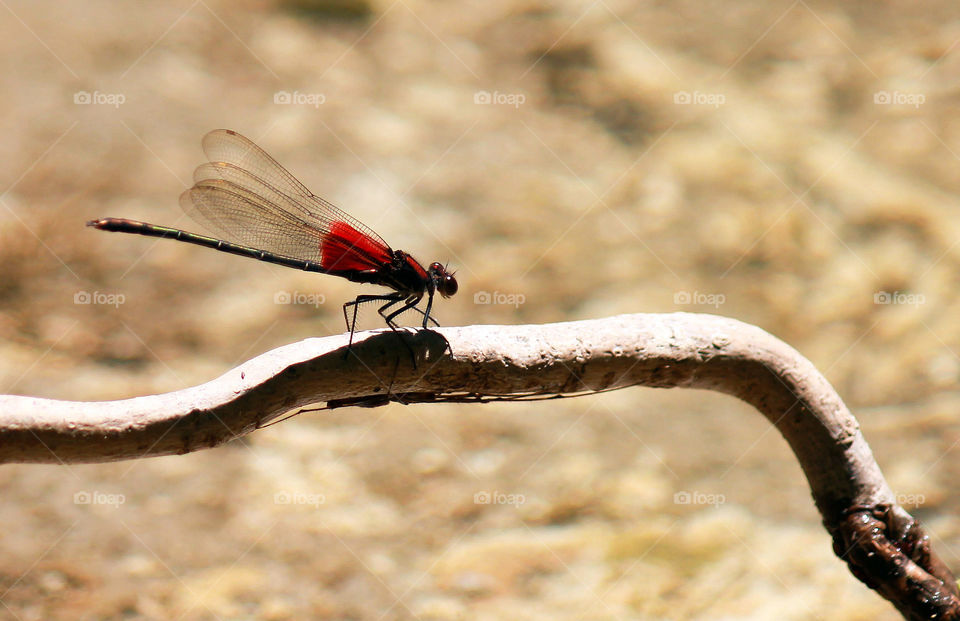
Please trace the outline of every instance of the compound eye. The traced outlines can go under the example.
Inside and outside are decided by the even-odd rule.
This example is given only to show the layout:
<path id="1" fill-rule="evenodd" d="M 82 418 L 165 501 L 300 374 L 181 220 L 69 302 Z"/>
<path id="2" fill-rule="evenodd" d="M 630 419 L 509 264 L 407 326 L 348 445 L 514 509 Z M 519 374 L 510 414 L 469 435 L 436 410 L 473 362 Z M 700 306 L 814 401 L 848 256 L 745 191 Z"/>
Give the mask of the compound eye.
<path id="1" fill-rule="evenodd" d="M 445 297 L 450 297 L 457 293 L 458 289 L 458 284 L 453 275 L 448 273 L 443 278 L 440 283 L 439 287 L 441 295 Z"/>
<path id="2" fill-rule="evenodd" d="M 458 292 L 458 284 L 453 274 L 447 271 L 445 267 L 437 261 L 430 265 L 430 271 L 435 280 L 437 291 L 444 297 L 449 297 Z"/>

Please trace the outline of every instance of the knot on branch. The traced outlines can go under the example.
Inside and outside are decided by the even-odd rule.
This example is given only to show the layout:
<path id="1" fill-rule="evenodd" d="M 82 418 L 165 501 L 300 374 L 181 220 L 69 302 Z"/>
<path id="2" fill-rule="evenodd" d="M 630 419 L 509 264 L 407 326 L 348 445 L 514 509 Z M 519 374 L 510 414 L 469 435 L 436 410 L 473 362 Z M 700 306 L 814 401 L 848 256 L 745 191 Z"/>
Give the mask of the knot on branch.
<path id="1" fill-rule="evenodd" d="M 884 504 L 872 507 L 857 507 L 850 509 L 834 535 L 834 550 L 837 556 L 845 560 L 852 573 L 860 580 L 892 602 L 907 619 L 960 619 L 960 592 L 950 571 L 931 549 L 929 537 L 917 520 L 895 505 Z"/>

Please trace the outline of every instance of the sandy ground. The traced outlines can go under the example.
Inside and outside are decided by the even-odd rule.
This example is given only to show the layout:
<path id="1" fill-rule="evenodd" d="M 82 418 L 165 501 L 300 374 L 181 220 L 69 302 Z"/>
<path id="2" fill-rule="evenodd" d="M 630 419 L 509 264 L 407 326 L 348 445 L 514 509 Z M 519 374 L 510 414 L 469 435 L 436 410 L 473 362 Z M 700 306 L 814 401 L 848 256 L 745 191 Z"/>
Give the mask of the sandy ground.
<path id="1" fill-rule="evenodd" d="M 195 229 L 176 202 L 202 158 L 198 140 L 209 130 L 227 126 L 253 138 L 320 194 L 353 213 L 397 247 L 456 268 L 462 292 L 435 308 L 443 325 L 550 322 L 636 312 L 715 312 L 758 325 L 791 343 L 819 366 L 856 413 L 881 465 L 905 504 L 927 523 L 946 563 L 960 570 L 958 378 L 960 374 L 960 221 L 959 22 L 950 3 L 909 3 L 703 2 L 222 2 L 6 3 L 1 12 L 0 392 L 66 399 L 113 399 L 173 390 L 212 379 L 249 357 L 306 337 L 343 332 L 340 304 L 369 288 L 165 241 L 101 233 L 82 226 L 90 217 L 121 216 Z M 184 456 L 84 467 L 16 465 L 0 468 L 0 616 L 13 619 L 896 619 L 893 609 L 852 577 L 832 554 L 800 471 L 785 444 L 757 413 L 731 398 L 703 392 L 636 389 L 559 403 L 350 409 L 293 419 L 220 449 Z M 522 304 L 481 304 L 484 291 Z M 282 292 L 316 303 L 276 304 Z"/>

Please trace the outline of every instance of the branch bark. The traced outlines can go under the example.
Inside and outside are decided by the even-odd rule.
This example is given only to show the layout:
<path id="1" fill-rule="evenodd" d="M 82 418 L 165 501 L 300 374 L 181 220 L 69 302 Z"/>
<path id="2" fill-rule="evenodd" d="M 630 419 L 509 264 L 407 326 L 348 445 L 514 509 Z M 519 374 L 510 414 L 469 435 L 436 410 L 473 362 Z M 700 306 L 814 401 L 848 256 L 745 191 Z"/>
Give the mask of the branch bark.
<path id="1" fill-rule="evenodd" d="M 732 394 L 757 408 L 784 436 L 801 464 L 838 556 L 847 562 L 855 576 L 890 600 L 907 619 L 960 618 L 960 597 L 954 577 L 933 552 L 920 524 L 898 505 L 851 413 L 823 376 L 797 351 L 757 327 L 715 315 L 681 314 L 633 315 L 559 324 L 514 326 L 474 326 L 399 334 L 379 330 L 356 335 L 350 354 L 346 355 L 347 335 L 310 339 L 268 352 L 205 384 L 171 393 L 109 402 L 67 402 L 19 396 L 0 396 L 0 462 L 70 463 L 97 462 L 184 453 L 215 446 L 245 434 L 295 408 L 318 402 L 373 404 L 386 401 L 385 394 L 415 394 L 440 400 L 455 395 L 557 395 L 637 386 L 701 388 Z"/>

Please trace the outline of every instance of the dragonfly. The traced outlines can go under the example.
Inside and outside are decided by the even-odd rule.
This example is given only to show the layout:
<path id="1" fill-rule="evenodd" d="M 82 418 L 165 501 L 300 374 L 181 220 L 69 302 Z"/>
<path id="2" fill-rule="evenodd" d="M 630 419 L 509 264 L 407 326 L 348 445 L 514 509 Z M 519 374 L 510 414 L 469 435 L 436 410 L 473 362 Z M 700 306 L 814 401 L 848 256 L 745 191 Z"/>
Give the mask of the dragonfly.
<path id="1" fill-rule="evenodd" d="M 422 327 L 426 329 L 429 323 L 440 326 L 431 315 L 435 293 L 447 299 L 457 293 L 458 284 L 454 274 L 438 261 L 425 268 L 407 252 L 393 249 L 374 231 L 333 204 L 314 194 L 274 159 L 249 139 L 232 130 L 217 129 L 203 136 L 202 147 L 209 160 L 194 171 L 194 185 L 180 195 L 180 205 L 191 218 L 224 239 L 129 219 L 108 217 L 89 221 L 87 225 L 103 231 L 129 233 L 175 240 L 297 269 L 342 277 L 353 282 L 383 286 L 393 291 L 385 294 L 362 294 L 343 305 L 344 320 L 350 333 L 348 351 L 352 344 L 359 305 L 370 302 L 381 302 L 378 312 L 391 330 L 398 331 L 397 317 L 411 308 L 423 315 Z M 427 299 L 426 310 L 417 307 L 425 295 Z M 352 307 L 352 320 L 347 314 Z"/>

